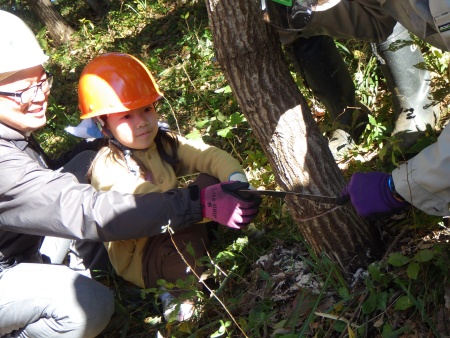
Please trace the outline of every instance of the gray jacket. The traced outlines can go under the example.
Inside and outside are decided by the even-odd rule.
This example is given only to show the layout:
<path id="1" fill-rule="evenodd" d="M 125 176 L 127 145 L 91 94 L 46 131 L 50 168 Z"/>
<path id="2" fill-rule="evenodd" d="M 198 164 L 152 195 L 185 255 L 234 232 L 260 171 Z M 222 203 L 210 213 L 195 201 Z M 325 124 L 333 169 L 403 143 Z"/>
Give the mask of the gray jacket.
<path id="1" fill-rule="evenodd" d="M 115 192 L 98 192 L 88 184 L 79 184 L 73 175 L 48 169 L 43 153 L 31 137 L 26 137 L 20 133 L 0 123 L 0 271 L 21 262 L 37 261 L 38 251 L 43 236 L 50 236 L 106 242 L 110 241 L 146 237 L 161 233 L 161 229 L 168 224 L 174 229 L 179 229 L 203 220 L 198 188 L 176 189 L 161 193 L 153 193 L 142 195 L 125 195 Z M 128 225 L 133 218 L 133 228 Z"/>

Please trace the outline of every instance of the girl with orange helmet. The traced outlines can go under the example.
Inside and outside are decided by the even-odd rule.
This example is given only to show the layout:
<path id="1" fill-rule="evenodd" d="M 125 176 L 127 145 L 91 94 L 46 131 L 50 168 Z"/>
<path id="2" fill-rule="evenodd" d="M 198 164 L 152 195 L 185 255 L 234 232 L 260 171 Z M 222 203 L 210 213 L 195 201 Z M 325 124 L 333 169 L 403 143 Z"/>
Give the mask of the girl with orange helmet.
<path id="1" fill-rule="evenodd" d="M 108 145 L 101 149 L 91 167 L 90 174 L 91 183 L 97 190 L 113 190 L 125 193 L 139 194 L 151 192 L 161 192 L 179 187 L 178 177 L 198 173 L 208 174 L 210 181 L 207 185 L 218 182 L 235 181 L 248 182 L 238 161 L 224 151 L 199 141 L 192 141 L 159 127 L 155 103 L 163 97 L 152 75 L 144 64 L 131 55 L 119 53 L 108 53 L 95 58 L 86 66 L 81 75 L 78 88 L 80 110 L 82 119 L 92 118 L 108 141 Z M 205 255 L 205 246 L 208 242 L 206 223 L 197 223 L 171 235 L 167 233 L 145 238 L 105 243 L 110 260 L 118 275 L 142 288 L 156 287 L 159 278 L 171 282 L 188 277 L 190 267 L 199 275 L 204 269 L 198 265 L 197 259 Z M 186 320 L 192 316 L 195 306 L 191 300 L 186 300 L 174 311 L 175 295 L 180 295 L 180 290 L 160 295 L 166 320 Z M 187 246 L 190 243 L 197 257 L 188 253 Z M 210 214 L 203 214 L 207 218 L 214 219 L 212 210 Z M 134 226 L 131 218 L 129 226 Z M 235 224 L 227 224 L 233 228 Z M 184 260 L 188 261 L 188 268 Z"/>

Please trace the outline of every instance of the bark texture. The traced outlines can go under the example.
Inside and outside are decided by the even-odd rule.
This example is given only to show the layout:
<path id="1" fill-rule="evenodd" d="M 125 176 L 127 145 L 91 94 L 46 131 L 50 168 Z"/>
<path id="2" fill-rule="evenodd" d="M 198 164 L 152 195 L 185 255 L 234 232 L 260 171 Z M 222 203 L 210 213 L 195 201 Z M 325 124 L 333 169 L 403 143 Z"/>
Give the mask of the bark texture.
<path id="1" fill-rule="evenodd" d="M 74 31 L 66 22 L 59 12 L 55 8 L 50 0 L 25 0 L 33 12 L 46 27 L 54 45 L 58 46 L 68 41 L 69 41 L 71 35 Z"/>
<path id="2" fill-rule="evenodd" d="M 206 0 L 217 58 L 239 104 L 268 158 L 276 176 L 277 183 L 284 189 L 319 195 L 338 196 L 345 184 L 344 179 L 329 150 L 327 141 L 321 134 L 304 99 L 290 73 L 281 48 L 276 30 L 262 21 L 257 1 L 252 0 Z M 317 253 L 325 253 L 340 265 L 343 273 L 348 277 L 359 268 L 363 268 L 381 254 L 382 248 L 378 232 L 362 220 L 354 211 L 352 207 L 347 206 L 314 218 L 318 214 L 332 207 L 290 197 L 286 202 L 294 219 L 298 224 L 301 233 Z"/>

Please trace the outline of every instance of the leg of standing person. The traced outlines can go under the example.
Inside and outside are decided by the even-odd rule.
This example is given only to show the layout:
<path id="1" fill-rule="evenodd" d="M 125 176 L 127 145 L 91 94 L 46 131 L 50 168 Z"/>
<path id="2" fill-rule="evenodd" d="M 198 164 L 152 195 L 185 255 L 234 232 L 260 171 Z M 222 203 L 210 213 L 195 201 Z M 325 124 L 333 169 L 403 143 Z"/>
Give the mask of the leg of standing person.
<path id="1" fill-rule="evenodd" d="M 393 133 L 395 135 L 407 130 L 401 137 L 401 149 L 407 149 L 412 146 L 423 133 L 427 124 L 434 128 L 439 116 L 438 108 L 431 106 L 431 101 L 428 97 L 430 73 L 427 71 L 414 66 L 424 61 L 421 52 L 414 47 L 408 31 L 395 20 L 380 4 L 378 0 L 363 1 L 341 1 L 324 11 L 301 11 L 301 6 L 297 8 L 298 12 L 293 15 L 286 16 L 286 9 L 279 11 L 279 5 L 269 1 L 266 11 L 271 23 L 278 27 L 283 32 L 280 36 L 288 36 L 295 33 L 297 37 L 308 37 L 322 35 L 327 35 L 337 38 L 352 38 L 375 43 L 381 66 L 389 87 L 393 95 L 396 122 Z"/>
<path id="2" fill-rule="evenodd" d="M 426 131 L 427 125 L 434 129 L 439 119 L 439 107 L 434 105 L 429 97 L 430 93 L 430 85 L 431 75 L 429 71 L 419 65 L 425 63 L 422 53 L 411 37 L 409 32 L 403 26 L 398 23 L 395 27 L 393 32 L 385 42 L 376 44 L 376 53 L 388 87 L 391 93 L 395 118 L 395 125 L 392 134 L 398 135 L 401 141 L 399 146 L 403 151 L 411 148 Z"/>
<path id="3" fill-rule="evenodd" d="M 0 273 L 0 337 L 18 337 L 49 338 L 53 337 L 76 338 L 96 337 L 107 325 L 114 311 L 114 300 L 112 292 L 105 286 L 91 279 L 81 275 L 64 266 L 29 263 L 21 263 Z"/>
<path id="4" fill-rule="evenodd" d="M 334 42 L 334 38 L 359 38 L 366 41 L 382 41 L 390 35 L 396 22 L 388 13 L 383 10 L 377 1 L 367 1 L 363 4 L 353 1 L 341 1 L 323 11 L 316 11 L 315 7 L 305 8 L 309 3 L 298 4 L 290 9 L 271 0 L 263 1 L 262 9 L 265 13 L 265 20 L 275 26 L 278 30 L 280 41 L 284 44 L 293 63 L 303 77 L 315 96 L 323 103 L 329 115 L 333 131 L 329 136 L 330 140 L 329 147 L 336 160 L 341 160 L 347 151 L 358 141 L 368 121 L 369 109 L 356 100 L 354 83 L 346 65 Z"/>
<path id="5" fill-rule="evenodd" d="M 328 114 L 332 131 L 330 135 L 329 147 L 335 159 L 339 160 L 360 138 L 367 125 L 369 109 L 356 99 L 354 83 L 346 64 L 336 46 L 333 38 L 328 36 L 315 36 L 308 38 L 299 38 L 284 47 L 297 70 L 313 93 L 325 107 Z"/>

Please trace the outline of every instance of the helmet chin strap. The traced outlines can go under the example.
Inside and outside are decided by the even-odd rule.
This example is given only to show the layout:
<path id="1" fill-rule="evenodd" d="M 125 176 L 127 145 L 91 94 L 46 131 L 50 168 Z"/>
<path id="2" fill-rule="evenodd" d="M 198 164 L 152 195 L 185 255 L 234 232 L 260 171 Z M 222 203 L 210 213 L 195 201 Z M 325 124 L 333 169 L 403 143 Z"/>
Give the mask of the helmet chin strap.
<path id="1" fill-rule="evenodd" d="M 129 172 L 136 177 L 140 177 L 140 167 L 131 159 L 132 153 L 131 149 L 125 146 L 118 141 L 113 137 L 112 137 L 108 139 L 110 140 L 110 142 L 116 146 L 123 152 L 125 161 L 127 165 Z M 109 133 L 111 133 L 110 131 L 106 129 Z"/>
<path id="2" fill-rule="evenodd" d="M 111 131 L 105 127 L 105 123 L 101 117 L 93 117 L 92 119 L 93 121 L 105 137 L 110 140 L 110 142 L 119 148 L 123 152 L 126 164 L 130 173 L 138 178 L 140 174 L 140 167 L 131 159 L 132 153 L 131 149 L 127 147 L 122 144 L 117 140 L 115 138 Z"/>
<path id="3" fill-rule="evenodd" d="M 109 130 L 104 126 L 106 125 L 102 118 L 97 116 L 95 116 L 91 118 L 92 120 L 103 135 L 105 137 L 112 140 L 114 137 L 110 130 Z"/>

